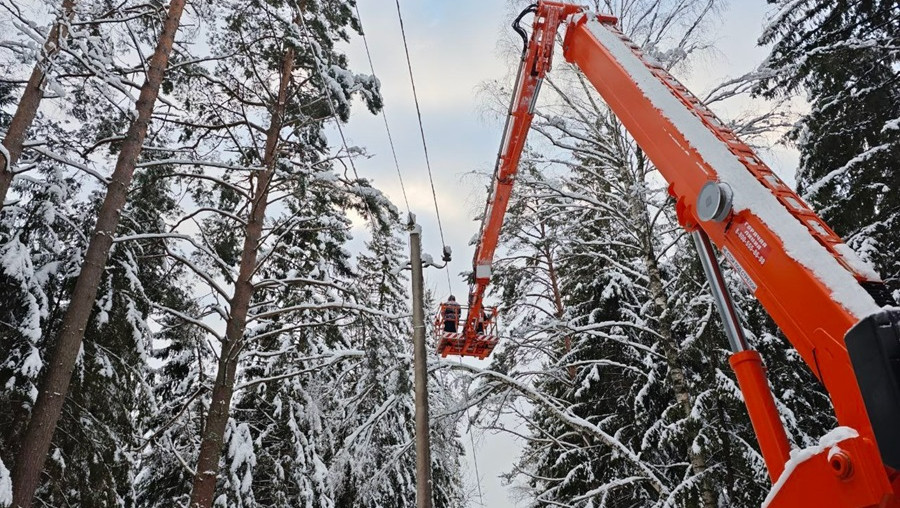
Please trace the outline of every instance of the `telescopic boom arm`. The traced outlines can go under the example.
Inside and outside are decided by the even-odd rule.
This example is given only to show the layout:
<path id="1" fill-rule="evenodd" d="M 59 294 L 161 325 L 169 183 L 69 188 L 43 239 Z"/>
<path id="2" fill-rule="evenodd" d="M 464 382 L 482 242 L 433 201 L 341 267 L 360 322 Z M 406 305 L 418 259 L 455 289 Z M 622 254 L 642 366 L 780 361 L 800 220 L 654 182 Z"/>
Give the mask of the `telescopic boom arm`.
<path id="1" fill-rule="evenodd" d="M 823 438 L 821 450 L 802 461 L 788 456 L 789 446 L 757 353 L 747 349 L 731 357 L 771 478 L 775 482 L 769 506 L 900 507 L 900 312 L 881 308 L 893 304 L 879 277 L 777 176 L 704 105 L 663 68 L 645 59 L 639 48 L 615 27 L 616 18 L 585 13 L 580 6 L 544 0 L 525 11 L 534 13 L 533 29 L 524 52 L 473 260 L 474 277 L 464 334 L 472 338 L 491 274 L 492 261 L 541 84 L 550 67 L 558 26 L 565 24 L 564 57 L 583 72 L 669 184 L 682 227 L 706 235 L 730 263 L 829 392 L 840 428 Z"/>

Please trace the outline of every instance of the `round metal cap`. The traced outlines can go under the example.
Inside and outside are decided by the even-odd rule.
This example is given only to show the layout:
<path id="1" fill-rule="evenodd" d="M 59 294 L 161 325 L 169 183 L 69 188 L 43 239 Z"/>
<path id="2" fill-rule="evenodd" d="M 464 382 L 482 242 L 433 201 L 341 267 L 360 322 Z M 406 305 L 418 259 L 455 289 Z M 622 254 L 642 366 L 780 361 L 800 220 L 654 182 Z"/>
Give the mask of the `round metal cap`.
<path id="1" fill-rule="evenodd" d="M 731 189 L 727 184 L 713 181 L 709 181 L 703 186 L 697 200 L 697 213 L 699 218 L 703 221 L 711 221 L 720 222 L 726 218 L 730 212 L 732 207 L 732 193 Z"/>

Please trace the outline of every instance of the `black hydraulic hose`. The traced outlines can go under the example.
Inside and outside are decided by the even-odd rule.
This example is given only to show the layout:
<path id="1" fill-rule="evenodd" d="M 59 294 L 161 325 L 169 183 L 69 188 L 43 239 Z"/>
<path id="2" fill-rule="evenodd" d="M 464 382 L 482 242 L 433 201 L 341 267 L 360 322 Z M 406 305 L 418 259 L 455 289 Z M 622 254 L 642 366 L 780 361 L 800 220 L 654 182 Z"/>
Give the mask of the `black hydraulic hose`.
<path id="1" fill-rule="evenodd" d="M 523 54 L 527 51 L 528 45 L 528 35 L 524 28 L 520 27 L 520 22 L 525 15 L 529 13 L 537 12 L 537 4 L 532 4 L 524 9 L 515 19 L 512 24 L 512 28 L 520 35 L 523 40 Z"/>

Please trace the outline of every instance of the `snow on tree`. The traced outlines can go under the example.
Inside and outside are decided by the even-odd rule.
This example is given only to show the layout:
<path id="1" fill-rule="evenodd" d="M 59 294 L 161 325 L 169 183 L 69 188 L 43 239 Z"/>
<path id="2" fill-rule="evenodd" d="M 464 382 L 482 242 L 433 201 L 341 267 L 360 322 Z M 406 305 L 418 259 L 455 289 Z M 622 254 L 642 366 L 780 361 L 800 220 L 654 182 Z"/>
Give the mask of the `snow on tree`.
<path id="1" fill-rule="evenodd" d="M 79 256 L 84 248 L 84 232 L 80 224 L 91 223 L 87 208 L 70 200 L 79 188 L 65 172 L 43 161 L 33 173 L 45 176 L 40 183 L 33 184 L 22 178 L 17 183 L 20 203 L 6 207 L 0 220 L 2 270 L 0 274 L 0 322 L 0 349 L 3 359 L 0 372 L 3 389 L 0 399 L 2 419 L 3 460 L 12 468 L 20 437 L 27 423 L 40 386 L 40 380 L 49 346 L 46 336 L 58 326 L 61 309 L 65 309 L 72 277 L 77 271 Z"/>
<path id="2" fill-rule="evenodd" d="M 395 235 L 376 232 L 375 236 L 367 245 L 367 252 L 359 257 L 357 271 L 361 301 L 384 312 L 398 316 L 396 320 L 361 314 L 346 332 L 351 345 L 364 351 L 364 359 L 345 378 L 337 406 L 341 410 L 336 416 L 340 423 L 335 441 L 335 455 L 330 469 L 334 479 L 337 506 L 415 506 L 416 478 L 415 471 L 414 430 L 415 410 L 411 378 L 410 341 L 412 330 L 409 326 L 408 281 L 402 276 L 403 245 Z"/>
<path id="3" fill-rule="evenodd" d="M 118 154 L 132 113 L 121 108 L 134 100 L 131 80 L 141 81 L 144 72 L 137 55 L 151 54 L 166 10 L 118 5 L 131 11 L 127 17 L 104 2 L 83 1 L 74 15 L 78 25 L 67 27 L 67 41 L 53 64 L 58 74 L 44 79 L 46 95 L 41 103 L 53 107 L 53 115 L 39 115 L 31 125 L 12 194 L 0 217 L 0 241 L 10 263 L 4 263 L 2 294 L 10 312 L 1 331 L 4 362 L 0 369 L 5 388 L 0 398 L 6 423 L 2 437 L 4 460 L 12 467 L 38 393 L 39 381 L 50 358 L 63 317 L 73 302 L 72 292 L 107 181 L 106 175 Z M 43 481 L 36 495 L 39 501 L 49 505 L 128 505 L 132 503 L 135 454 L 145 410 L 153 411 L 147 377 L 150 343 L 151 300 L 178 299 L 177 274 L 153 245 L 123 241 L 112 247 L 108 264 L 99 282 L 98 305 L 92 305 L 68 394 L 51 447 Z M 132 195 L 139 201 L 124 206 L 118 237 L 162 233 L 162 217 L 176 208 L 164 181 L 153 171 L 139 172 Z M 164 142 L 153 133 L 147 145 Z"/>
<path id="4" fill-rule="evenodd" d="M 768 97 L 787 96 L 803 93 L 811 108 L 795 125 L 787 138 L 799 149 L 801 160 L 797 175 L 798 191 L 839 235 L 881 274 L 895 301 L 900 299 L 900 265 L 897 254 L 900 244 L 900 199 L 896 190 L 900 184 L 896 167 L 900 154 L 900 49 L 900 8 L 895 1 L 831 2 L 821 0 L 773 1 L 775 9 L 759 41 L 774 46 L 760 70 L 762 78 L 754 91 Z M 882 303 L 888 303 L 888 294 L 875 297 Z"/>
<path id="5" fill-rule="evenodd" d="M 412 504 L 411 401 L 403 320 L 407 313 L 393 266 L 382 286 L 367 286 L 377 268 L 364 256 L 359 275 L 345 246 L 350 239 L 348 209 L 366 218 L 382 244 L 370 243 L 379 262 L 394 254 L 396 209 L 348 164 L 357 149 L 332 153 L 324 135 L 325 124 L 335 118 L 346 122 L 352 95 L 360 95 L 373 111 L 381 104 L 375 78 L 350 73 L 336 43 L 358 27 L 347 2 L 328 2 L 316 6 L 261 2 L 251 13 L 243 3 L 197 3 L 193 12 L 203 19 L 189 36 L 210 36 L 211 55 L 172 54 L 170 74 L 159 84 L 165 96 L 145 141 L 129 203 L 124 208 L 79 354 L 69 396 L 38 498 L 48 504 L 169 506 L 173 502 L 187 503 L 213 398 L 216 363 L 231 368 L 233 399 L 225 408 L 221 434 L 206 435 L 219 476 L 216 495 L 202 501 L 217 504 L 330 506 L 355 503 L 357 496 L 371 506 Z M 60 327 L 107 179 L 103 167 L 123 149 L 123 133 L 133 120 L 131 88 L 143 71 L 138 59 L 159 32 L 158 8 L 124 3 L 95 25 L 86 21 L 93 3 L 84 1 L 73 14 L 78 24 L 66 28 L 69 44 L 53 63 L 61 72 L 59 90 L 71 99 L 58 105 L 70 124 L 38 116 L 28 133 L 40 140 L 28 143 L 2 222 L 5 312 L 3 381 L 4 444 L 18 442 L 37 394 L 37 380 L 50 349 L 45 338 Z M 437 506 L 459 506 L 458 446 L 454 423 L 436 422 L 435 486 Z M 248 326 L 229 341 L 221 333 L 222 319 L 233 321 L 242 305 Z M 248 248 L 239 248 L 249 222 L 261 224 Z M 11 465 L 16 446 L 3 446 L 3 462 Z M 15 104 L 11 89 L 3 87 L 0 103 Z M 382 476 L 363 475 L 363 466 L 380 467 Z M 388 380 L 375 376 L 374 370 L 395 372 Z M 379 405 L 364 397 L 378 392 Z"/>
<path id="6" fill-rule="evenodd" d="M 359 290 L 359 277 L 344 246 L 350 240 L 348 209 L 363 216 L 380 236 L 396 219 L 396 209 L 351 167 L 356 150 L 331 152 L 324 133 L 326 122 L 347 120 L 351 96 L 360 95 L 372 111 L 381 106 L 375 78 L 349 72 L 347 59 L 334 45 L 358 28 L 348 2 L 327 2 L 323 4 L 260 2 L 250 6 L 237 2 L 216 5 L 216 25 L 209 32 L 213 58 L 196 64 L 181 84 L 191 87 L 179 110 L 165 120 L 179 127 L 179 140 L 190 148 L 180 159 L 161 162 L 180 168 L 173 176 L 194 182 L 187 188 L 193 208 L 171 224 L 172 233 L 164 239 L 168 257 L 185 267 L 196 280 L 198 305 L 190 309 L 157 305 L 168 319 L 200 329 L 200 347 L 188 355 L 189 344 L 166 346 L 180 372 L 190 372 L 190 388 L 180 379 L 164 375 L 160 379 L 181 401 L 167 406 L 173 428 L 152 431 L 156 444 L 150 445 L 139 477 L 146 505 L 158 506 L 167 500 L 152 493 L 159 482 L 169 498 L 186 496 L 186 472 L 194 481 L 190 504 L 249 506 L 287 504 L 302 506 L 334 506 L 348 492 L 366 492 L 376 505 L 385 494 L 358 484 L 363 478 L 341 469 L 348 465 L 342 443 L 355 423 L 406 418 L 402 397 L 397 410 L 378 415 L 379 406 L 359 408 L 376 414 L 339 415 L 350 408 L 341 390 L 359 388 L 345 384 L 357 374 L 368 380 L 364 353 L 356 338 L 363 319 L 396 322 L 396 301 L 373 301 Z M 200 435 L 178 436 L 174 430 L 191 424 L 196 416 L 193 396 L 206 409 Z M 397 485 L 410 481 L 401 464 L 380 459 Z M 164 475 L 167 450 L 178 451 L 179 472 Z"/>
<path id="7" fill-rule="evenodd" d="M 20 15 L 19 22 L 23 32 L 30 38 L 41 44 L 33 69 L 17 105 L 15 113 L 11 115 L 9 123 L 5 127 L 5 134 L 3 138 L 3 156 L 0 162 L 0 210 L 5 204 L 6 198 L 14 173 L 13 168 L 21 155 L 27 131 L 31 128 L 44 95 L 44 87 L 48 85 L 52 89 L 56 83 L 53 77 L 48 78 L 47 73 L 52 67 L 56 56 L 67 42 L 69 24 L 73 15 L 75 0 L 63 0 L 58 14 L 45 38 L 42 40 L 39 32 L 29 19 L 21 17 L 21 8 L 7 10 Z M 32 49 L 35 45 L 30 44 L 18 47 L 19 52 L 30 53 L 23 48 Z"/>
<path id="8" fill-rule="evenodd" d="M 148 372 L 146 383 L 152 387 L 155 409 L 144 421 L 144 432 L 134 452 L 137 456 L 133 481 L 136 506 L 153 507 L 170 506 L 174 503 L 187 504 L 189 487 L 194 473 L 188 462 L 196 455 L 196 437 L 203 424 L 204 408 L 199 400 L 209 389 L 201 383 L 204 360 L 213 356 L 201 330 L 185 326 L 181 319 L 163 315 L 157 317 L 161 328 L 152 335 L 154 347 L 151 353 L 158 366 Z M 166 308 L 181 308 L 186 315 L 197 314 L 196 304 L 184 297 L 181 302 L 172 299 L 165 302 Z"/>
<path id="9" fill-rule="evenodd" d="M 0 505 L 6 506 L 12 503 L 12 484 L 9 471 L 0 460 Z"/>
<path id="10" fill-rule="evenodd" d="M 376 78 L 353 73 L 339 45 L 360 29 L 350 0 L 192 2 L 190 29 L 171 54 L 169 74 L 156 80 L 163 96 L 142 143 L 125 135 L 135 120 L 135 97 L 166 15 L 161 4 L 97 0 L 0 1 L 17 30 L 3 36 L 4 71 L 19 78 L 0 84 L 0 122 L 17 176 L 0 170 L 0 371 L 0 505 L 11 502 L 19 449 L 65 315 L 75 305 L 85 312 L 84 340 L 72 348 L 74 374 L 36 497 L 44 505 L 163 506 L 411 506 L 415 504 L 414 430 L 407 297 L 396 208 L 352 166 L 361 149 L 329 146 L 326 125 L 348 120 L 354 95 L 376 112 L 381 102 Z M 462 506 L 458 422 L 468 406 L 479 406 L 477 423 L 502 429 L 507 415 L 527 421 L 526 449 L 509 476 L 523 482 L 534 506 L 702 506 L 759 504 L 769 482 L 727 360 L 726 342 L 690 243 L 682 235 L 654 167 L 582 77 L 560 61 L 547 81 L 494 269 L 509 332 L 488 370 L 437 360 L 430 365 L 432 472 L 435 507 Z M 776 44 L 764 70 L 714 89 L 710 101 L 727 99 L 759 82 L 757 92 L 781 98 L 804 88 L 814 107 L 790 134 L 802 151 L 801 189 L 832 225 L 883 272 L 898 297 L 896 176 L 886 170 L 897 157 L 897 9 L 889 1 L 847 5 L 805 0 L 782 2 L 762 40 Z M 805 447 L 832 425 L 829 400 L 756 302 L 740 289 L 736 298 L 749 339 L 765 357 L 776 399 L 792 442 Z M 709 46 L 702 34 L 723 2 L 628 1 L 594 6 L 618 9 L 622 26 L 650 57 L 677 73 Z M 134 180 L 111 185 L 130 192 L 118 221 L 99 211 L 110 168 L 123 151 L 133 154 Z M 106 224 L 109 256 L 94 262 L 97 298 L 72 293 L 99 214 Z M 785 124 L 784 114 L 759 114 L 733 121 L 736 132 L 757 137 Z M 347 252 L 353 213 L 365 218 L 371 238 L 357 259 Z M 39 23 L 28 20 L 28 12 L 42 12 Z"/>
<path id="11" fill-rule="evenodd" d="M 387 319 L 362 314 L 351 330 L 352 342 L 365 351 L 365 361 L 357 367 L 357 374 L 352 377 L 341 405 L 344 409 L 341 441 L 332 470 L 348 488 L 344 490 L 338 489 L 338 504 L 344 506 L 416 506 L 415 446 L 415 407 L 413 382 L 411 329 L 409 325 L 408 280 L 401 275 L 407 255 L 405 245 L 395 235 L 375 232 L 364 254 L 359 257 L 357 272 L 360 280 L 359 290 L 361 297 L 369 306 L 403 318 Z M 431 419 L 432 496 L 435 507 L 460 506 L 459 458 L 460 448 L 455 430 L 456 418 L 450 416 Z M 431 413 L 444 415 L 447 404 L 457 402 L 446 397 L 446 377 L 431 375 L 429 382 Z"/>
<path id="12" fill-rule="evenodd" d="M 85 251 L 84 259 L 67 308 L 59 329 L 57 341 L 53 349 L 52 360 L 48 363 L 36 401 L 18 452 L 13 476 L 14 492 L 14 504 L 29 505 L 39 484 L 39 477 L 48 453 L 57 423 L 60 417 L 100 285 L 133 174 L 145 140 L 150 120 L 184 6 L 184 0 L 174 0 L 168 7 L 165 21 L 148 65 L 146 76 L 136 103 L 136 113 L 129 123 L 128 131 L 120 148 L 115 168 L 110 178 L 92 235 Z"/>

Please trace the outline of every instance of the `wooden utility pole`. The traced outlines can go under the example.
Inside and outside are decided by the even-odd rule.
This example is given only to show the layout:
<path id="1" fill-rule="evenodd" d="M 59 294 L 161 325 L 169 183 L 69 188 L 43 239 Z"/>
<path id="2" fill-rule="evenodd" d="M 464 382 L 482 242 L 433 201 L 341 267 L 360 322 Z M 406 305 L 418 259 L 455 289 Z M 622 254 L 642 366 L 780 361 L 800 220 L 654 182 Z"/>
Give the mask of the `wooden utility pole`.
<path id="1" fill-rule="evenodd" d="M 416 501 L 417 508 L 432 508 L 432 496 L 428 397 L 424 310 L 424 290 L 423 267 L 421 257 L 421 227 L 416 224 L 414 217 L 410 216 L 410 258 L 412 273 L 414 365 L 415 387 L 415 408 L 417 492 Z"/>

